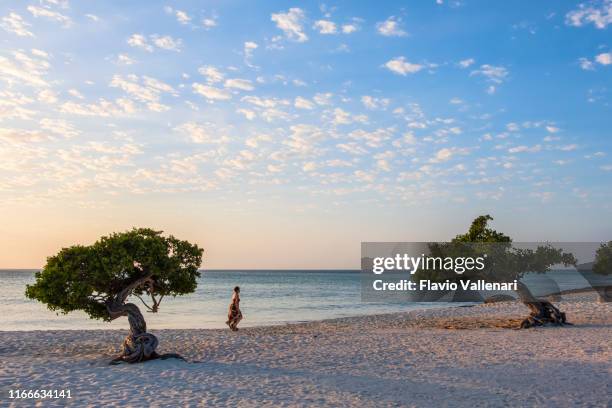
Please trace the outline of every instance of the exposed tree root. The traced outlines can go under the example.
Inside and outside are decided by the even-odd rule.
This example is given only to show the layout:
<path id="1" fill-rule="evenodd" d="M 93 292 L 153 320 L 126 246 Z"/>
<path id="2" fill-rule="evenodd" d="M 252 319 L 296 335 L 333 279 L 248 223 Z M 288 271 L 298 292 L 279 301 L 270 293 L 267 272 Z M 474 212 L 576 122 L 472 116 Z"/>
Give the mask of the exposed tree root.
<path id="1" fill-rule="evenodd" d="M 112 360 L 110 364 L 119 364 L 123 362 L 130 363 L 137 363 L 155 359 L 160 359 L 177 358 L 185 361 L 185 359 L 177 354 L 166 354 L 160 355 L 155 351 L 159 343 L 156 336 L 147 332 L 146 323 L 142 314 L 137 306 L 131 303 L 125 303 L 126 299 L 133 290 L 141 285 L 152 284 L 151 276 L 145 276 L 129 285 L 125 288 L 114 298 L 107 302 L 106 306 L 112 320 L 127 315 L 130 326 L 130 332 L 123 342 L 121 355 Z"/>
<path id="2" fill-rule="evenodd" d="M 161 360 L 172 359 L 176 359 L 181 360 L 186 362 L 187 360 L 179 354 L 173 353 L 168 353 L 162 354 L 152 353 L 148 358 L 138 361 L 130 361 L 126 359 L 124 355 L 121 355 L 112 360 L 109 364 L 112 365 L 117 365 L 123 363 L 133 363 L 142 362 L 159 359 Z"/>
<path id="3" fill-rule="evenodd" d="M 543 326 L 547 324 L 552 324 L 561 326 L 566 325 L 571 325 L 571 323 L 567 322 L 566 313 L 562 312 L 550 302 L 541 300 L 537 301 L 524 302 L 527 307 L 528 306 L 531 311 L 530 315 L 522 321 L 520 327 L 523 328 L 529 328 L 537 326 Z"/>

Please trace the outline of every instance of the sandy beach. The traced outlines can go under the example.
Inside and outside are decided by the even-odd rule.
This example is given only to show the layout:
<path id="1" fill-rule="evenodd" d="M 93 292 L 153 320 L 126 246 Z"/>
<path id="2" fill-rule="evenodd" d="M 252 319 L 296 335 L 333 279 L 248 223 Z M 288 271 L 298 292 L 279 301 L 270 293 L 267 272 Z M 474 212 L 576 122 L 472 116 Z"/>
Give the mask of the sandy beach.
<path id="1" fill-rule="evenodd" d="M 235 333 L 228 330 L 150 330 L 160 338 L 160 352 L 181 352 L 189 362 L 177 360 L 152 361 L 145 364 L 109 366 L 108 362 L 117 351 L 125 331 L 56 331 L 0 332 L 0 380 L 3 406 L 33 406 L 32 401 L 10 400 L 9 389 L 71 389 L 72 400 L 44 400 L 38 405 L 113 406 L 323 406 L 610 406 L 612 366 L 612 308 L 610 303 L 597 303 L 590 294 L 578 294 L 558 303 L 574 326 L 517 330 L 495 327 L 500 321 L 526 316 L 528 309 L 516 302 L 339 319 L 271 327 L 246 328 Z"/>

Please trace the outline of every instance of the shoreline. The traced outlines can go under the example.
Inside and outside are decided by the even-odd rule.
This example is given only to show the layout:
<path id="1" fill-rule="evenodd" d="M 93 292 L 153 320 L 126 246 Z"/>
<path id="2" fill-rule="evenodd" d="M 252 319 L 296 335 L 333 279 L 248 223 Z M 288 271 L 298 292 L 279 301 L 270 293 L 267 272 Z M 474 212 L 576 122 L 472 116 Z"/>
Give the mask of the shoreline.
<path id="1" fill-rule="evenodd" d="M 17 388 L 38 389 L 70 389 L 73 397 L 70 401 L 56 399 L 55 404 L 155 405 L 258 406 L 301 405 L 366 406 L 500 406 L 505 405 L 604 406 L 609 399 L 606 388 L 612 368 L 612 307 L 610 303 L 596 303 L 593 294 L 576 294 L 558 304 L 575 326 L 510 330 L 489 323 L 527 316 L 529 310 L 518 302 L 507 302 L 332 319 L 302 323 L 244 328 L 235 333 L 227 329 L 149 329 L 160 339 L 159 353 L 181 353 L 188 361 L 156 360 L 140 364 L 109 366 L 128 330 L 77 330 L 0 332 L 0 386 L 2 403 L 18 403 L 8 399 L 8 390 Z"/>
<path id="2" fill-rule="evenodd" d="M 437 307 L 425 307 L 402 312 L 375 313 L 369 314 L 359 314 L 337 317 L 323 319 L 307 320 L 285 321 L 272 324 L 266 324 L 247 326 L 243 327 L 244 321 L 240 325 L 242 331 L 249 329 L 257 329 L 276 328 L 280 326 L 305 325 L 305 324 L 329 322 L 348 319 L 375 317 L 393 315 L 401 315 L 410 313 L 416 311 L 462 308 L 476 306 L 480 303 L 465 305 L 457 302 L 457 306 L 450 306 L 447 304 Z M 57 329 L 21 330 L 4 330 L 0 329 L 0 334 L 5 333 L 29 333 L 52 332 L 101 332 L 105 331 L 118 332 L 126 332 L 130 329 L 127 327 L 125 328 L 79 328 Z M 208 328 L 164 328 L 156 329 L 153 325 L 148 328 L 150 332 L 186 330 L 209 331 L 225 331 L 228 327 Z M 437 302 L 429 302 L 434 304 Z"/>
<path id="3" fill-rule="evenodd" d="M 268 324 L 245 326 L 242 330 L 250 329 L 273 328 L 284 326 L 329 322 L 348 319 L 376 317 L 399 315 L 408 315 L 414 312 L 420 312 L 432 310 L 452 310 L 458 308 L 466 308 L 482 306 L 488 304 L 481 302 L 423 302 L 418 306 L 423 306 L 423 303 L 433 305 L 440 304 L 440 306 L 421 307 L 402 312 L 375 313 L 369 314 L 359 314 L 323 319 L 307 320 L 285 321 L 272 324 Z M 50 332 L 61 332 L 65 331 L 72 332 L 91 332 L 114 331 L 119 332 L 128 330 L 128 328 L 80 328 L 57 329 L 23 330 L 4 330 L 0 329 L 0 333 L 27 333 Z M 592 288 L 579 288 L 560 291 L 558 294 L 552 295 L 541 296 L 544 300 L 552 296 L 569 296 L 571 301 L 579 296 L 585 295 L 592 301 L 598 292 Z M 179 330 L 208 330 L 212 331 L 219 330 L 226 330 L 226 327 L 212 328 L 166 328 L 156 329 L 152 324 L 148 330 L 152 332 Z M 500 303 L 507 304 L 521 304 L 519 300 L 491 303 L 489 305 Z M 528 311 L 525 307 L 525 312 L 523 317 L 527 317 Z M 555 299 L 552 303 L 558 303 Z"/>

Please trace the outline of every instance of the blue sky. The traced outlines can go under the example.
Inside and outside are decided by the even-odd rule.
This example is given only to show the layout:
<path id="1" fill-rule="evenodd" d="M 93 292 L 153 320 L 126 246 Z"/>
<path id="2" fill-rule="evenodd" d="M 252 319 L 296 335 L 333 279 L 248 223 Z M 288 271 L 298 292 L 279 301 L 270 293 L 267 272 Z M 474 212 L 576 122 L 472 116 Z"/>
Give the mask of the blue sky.
<path id="1" fill-rule="evenodd" d="M 610 240 L 611 184 L 611 1 L 561 2 L 416 1 L 412 2 L 249 2 L 227 1 L 147 2 L 41 0 L 0 4 L 0 220 L 4 226 L 0 246 L 0 267 L 37 267 L 55 250 L 76 242 L 91 242 L 99 235 L 137 225 L 153 226 L 195 241 L 208 249 L 210 267 L 357 267 L 360 240 L 445 240 L 464 230 L 474 216 L 488 212 L 496 218 L 496 226 L 520 240 Z"/>

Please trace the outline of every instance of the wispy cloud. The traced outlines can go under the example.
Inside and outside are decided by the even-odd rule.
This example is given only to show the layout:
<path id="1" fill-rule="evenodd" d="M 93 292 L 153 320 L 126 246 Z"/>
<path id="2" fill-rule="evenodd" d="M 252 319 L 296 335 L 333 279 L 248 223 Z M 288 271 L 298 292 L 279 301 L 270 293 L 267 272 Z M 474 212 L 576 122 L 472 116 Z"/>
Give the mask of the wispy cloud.
<path id="1" fill-rule="evenodd" d="M 308 40 L 308 38 L 303 29 L 303 23 L 305 18 L 305 14 L 303 10 L 299 8 L 291 8 L 286 12 L 273 13 L 271 16 L 271 20 L 276 23 L 276 25 L 285 35 L 288 39 L 300 42 L 304 42 Z"/>
<path id="2" fill-rule="evenodd" d="M 26 8 L 33 16 L 39 18 L 43 18 L 60 23 L 65 27 L 72 25 L 72 20 L 67 16 L 56 11 L 41 7 L 31 5 Z"/>
<path id="3" fill-rule="evenodd" d="M 402 37 L 407 36 L 407 32 L 404 31 L 401 27 L 401 19 L 394 16 L 391 16 L 384 21 L 376 24 L 376 26 L 378 33 L 384 36 L 393 37 Z"/>
<path id="4" fill-rule="evenodd" d="M 33 33 L 27 28 L 32 25 L 28 23 L 18 14 L 12 12 L 2 18 L 0 25 L 5 31 L 24 37 L 34 37 Z"/>
<path id="5" fill-rule="evenodd" d="M 400 75 L 405 76 L 408 74 L 413 74 L 418 72 L 425 68 L 424 65 L 407 61 L 405 57 L 401 56 L 390 60 L 385 63 L 385 67 L 392 72 Z"/>
<path id="6" fill-rule="evenodd" d="M 141 34 L 132 34 L 127 40 L 127 44 L 133 47 L 142 49 L 148 52 L 152 52 L 156 49 L 154 48 L 172 51 L 180 51 L 182 44 L 182 39 L 176 39 L 168 35 L 162 35 L 154 34 L 147 37 Z"/>
<path id="7" fill-rule="evenodd" d="M 579 4 L 577 8 L 571 11 L 566 14 L 566 24 L 577 27 L 581 27 L 588 24 L 592 24 L 599 29 L 605 29 L 608 25 L 612 23 L 612 0 L 595 0 L 588 2 Z"/>

